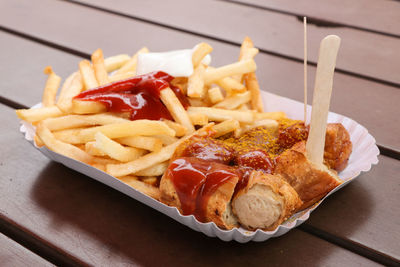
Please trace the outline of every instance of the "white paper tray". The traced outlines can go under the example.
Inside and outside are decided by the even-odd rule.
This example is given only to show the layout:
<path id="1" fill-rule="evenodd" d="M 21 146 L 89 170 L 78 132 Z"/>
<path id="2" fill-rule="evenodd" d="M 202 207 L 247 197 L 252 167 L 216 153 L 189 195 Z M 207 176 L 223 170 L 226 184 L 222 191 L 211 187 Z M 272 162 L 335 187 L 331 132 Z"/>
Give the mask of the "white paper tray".
<path id="1" fill-rule="evenodd" d="M 210 237 L 217 237 L 225 241 L 229 241 L 234 240 L 241 243 L 245 243 L 249 241 L 265 241 L 272 237 L 280 236 L 307 220 L 314 209 L 330 195 L 346 185 L 357 177 L 362 171 L 366 172 L 370 170 L 372 165 L 378 163 L 379 148 L 377 148 L 375 139 L 369 134 L 366 128 L 351 119 L 335 113 L 330 112 L 328 118 L 328 122 L 338 122 L 343 124 L 350 134 L 353 145 L 353 151 L 350 157 L 348 165 L 346 169 L 339 173 L 339 177 L 345 182 L 330 192 L 325 198 L 315 205 L 294 215 L 278 227 L 273 231 L 249 231 L 242 228 L 236 228 L 228 231 L 219 229 L 214 223 L 202 223 L 196 220 L 193 215 L 187 216 L 182 216 L 176 208 L 165 205 L 139 192 L 115 178 L 97 169 L 85 164 L 54 152 L 44 147 L 38 149 L 47 157 L 68 167 L 84 174 L 117 190 L 161 212 L 169 216 L 179 222 Z M 284 111 L 289 118 L 303 120 L 303 103 L 265 92 L 262 92 L 263 101 L 267 111 Z M 27 140 L 33 143 L 34 127 L 30 124 L 26 122 L 22 122 L 21 130 Z M 308 119 L 311 115 L 311 108 L 308 109 Z"/>

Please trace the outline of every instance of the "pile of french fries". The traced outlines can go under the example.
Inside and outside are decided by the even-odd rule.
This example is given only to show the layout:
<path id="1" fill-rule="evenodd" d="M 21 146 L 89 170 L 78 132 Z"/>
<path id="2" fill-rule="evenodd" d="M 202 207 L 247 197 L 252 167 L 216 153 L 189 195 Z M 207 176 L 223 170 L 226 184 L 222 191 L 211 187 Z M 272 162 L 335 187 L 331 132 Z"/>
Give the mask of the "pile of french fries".
<path id="1" fill-rule="evenodd" d="M 158 200 L 159 194 L 157 186 L 160 176 L 164 173 L 173 154 L 178 145 L 188 138 L 206 129 L 212 128 L 216 137 L 231 133 L 237 137 L 252 128 L 262 126 L 277 130 L 278 124 L 276 120 L 285 117 L 284 112 L 264 112 L 259 85 L 255 74 L 256 66 L 254 58 L 258 51 L 254 46 L 250 38 L 246 37 L 241 47 L 238 62 L 216 68 L 202 64 L 203 58 L 212 51 L 212 47 L 206 43 L 197 44 L 192 56 L 194 71 L 190 77 L 176 77 L 171 84 L 179 87 L 189 99 L 190 106 L 186 111 L 170 88 L 163 89 L 159 96 L 175 121 L 129 120 L 126 115 L 107 112 L 105 106 L 99 102 L 75 100 L 74 97 L 84 91 L 135 76 L 138 54 L 150 52 L 144 47 L 131 57 L 127 55 L 118 55 L 104 59 L 102 50 L 98 49 L 91 55 L 91 62 L 83 59 L 79 64 L 79 71 L 73 73 L 64 81 L 57 98 L 57 92 L 62 80 L 49 66 L 44 71 L 48 76 L 42 99 L 42 107 L 33 109 L 21 109 L 16 111 L 19 118 L 33 124 L 36 128 L 35 142 L 37 146 L 44 146 L 58 153 L 93 166 L 117 178 L 138 190 Z"/>

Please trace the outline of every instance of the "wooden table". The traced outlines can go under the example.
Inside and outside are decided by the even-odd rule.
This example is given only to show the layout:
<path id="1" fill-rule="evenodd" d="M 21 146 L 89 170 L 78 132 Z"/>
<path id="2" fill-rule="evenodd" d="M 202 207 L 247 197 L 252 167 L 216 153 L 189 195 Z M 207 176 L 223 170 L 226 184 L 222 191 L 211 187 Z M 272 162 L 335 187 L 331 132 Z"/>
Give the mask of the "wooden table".
<path id="1" fill-rule="evenodd" d="M 99 0 L 57 1 L 1 0 L 0 5 L 0 112 L 1 116 L 0 161 L 0 259 L 1 265 L 15 266 L 34 265 L 84 265 L 107 266 L 135 265 L 156 266 L 177 266 L 296 265 L 303 266 L 336 265 L 341 266 L 400 265 L 400 136 L 399 110 L 400 96 L 400 3 L 393 1 L 360 0 L 352 1 L 283 0 L 187 1 L 113 1 Z M 100 47 L 107 56 L 122 53 L 131 54 L 146 44 L 152 52 L 192 47 L 203 40 L 214 46 L 213 65 L 218 66 L 232 62 L 237 58 L 240 44 L 245 35 L 250 35 L 261 52 L 257 57 L 258 75 L 262 89 L 301 101 L 303 76 L 302 57 L 302 16 L 308 15 L 309 51 L 309 80 L 311 89 L 314 78 L 319 42 L 325 35 L 336 34 L 342 37 L 342 44 L 337 65 L 331 109 L 354 119 L 365 126 L 377 140 L 381 153 L 379 164 L 325 201 L 303 225 L 278 238 L 259 243 L 253 242 L 242 244 L 209 238 L 188 228 L 121 193 L 46 158 L 25 141 L 19 131 L 19 123 L 14 112 L 15 108 L 27 107 L 39 102 L 45 78 L 42 72 L 44 66 L 51 65 L 62 78 L 77 69 L 78 62 Z"/>

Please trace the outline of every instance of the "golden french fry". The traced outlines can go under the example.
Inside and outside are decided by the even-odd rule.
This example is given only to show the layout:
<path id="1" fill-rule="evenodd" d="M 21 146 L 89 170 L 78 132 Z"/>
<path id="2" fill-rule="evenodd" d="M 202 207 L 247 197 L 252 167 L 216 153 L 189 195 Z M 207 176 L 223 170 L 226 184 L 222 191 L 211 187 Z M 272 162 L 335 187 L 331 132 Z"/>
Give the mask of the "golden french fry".
<path id="1" fill-rule="evenodd" d="M 128 61 L 119 69 L 118 69 L 114 75 L 119 74 L 121 74 L 127 72 L 136 72 L 137 60 L 139 54 L 143 53 L 147 53 L 149 52 L 148 48 L 144 47 L 143 47 Z"/>
<path id="2" fill-rule="evenodd" d="M 44 144 L 43 142 L 37 134 L 35 134 L 34 137 L 34 142 L 37 147 L 41 147 L 45 145 Z"/>
<path id="3" fill-rule="evenodd" d="M 245 37 L 245 38 L 242 43 L 240 51 L 239 60 L 240 61 L 244 60 L 253 59 L 258 52 L 259 52 L 257 48 L 254 48 L 253 42 L 252 41 L 249 37 Z M 240 75 L 235 75 L 233 78 L 238 81 L 241 82 L 242 82 L 242 75 L 238 74 Z"/>
<path id="4" fill-rule="evenodd" d="M 107 154 L 103 151 L 97 148 L 96 143 L 96 141 L 91 141 L 86 143 L 85 144 L 85 151 L 89 154 L 93 156 L 106 156 Z"/>
<path id="5" fill-rule="evenodd" d="M 129 137 L 126 137 L 114 139 L 118 142 L 124 145 L 143 149 L 151 151 L 158 151 L 162 148 L 163 142 L 161 139 L 155 137 L 143 136 L 133 136 Z"/>
<path id="6" fill-rule="evenodd" d="M 197 45 L 192 55 L 192 63 L 194 68 L 196 68 L 201 62 L 206 55 L 212 52 L 213 48 L 208 44 L 203 42 Z"/>
<path id="7" fill-rule="evenodd" d="M 138 179 L 137 177 L 133 176 L 126 176 L 122 177 L 117 178 L 129 186 L 130 186 L 136 190 L 148 196 L 157 200 L 159 200 L 161 194 L 159 188 L 156 187 L 143 182 L 139 180 Z"/>
<path id="8" fill-rule="evenodd" d="M 79 128 L 87 126 L 91 126 L 102 125 L 117 123 L 129 122 L 129 120 L 114 116 L 110 114 L 106 113 L 90 115 L 68 115 L 60 117 L 46 119 L 43 121 L 46 127 L 51 131 L 55 131 L 73 128 Z"/>
<path id="9" fill-rule="evenodd" d="M 237 93 L 241 93 L 246 91 L 246 87 L 241 83 L 237 81 L 230 77 L 227 77 L 220 80 L 215 81 L 216 84 L 222 88 L 229 94 Z"/>
<path id="10" fill-rule="evenodd" d="M 175 121 L 187 128 L 187 135 L 195 131 L 194 127 L 192 124 L 186 111 L 173 91 L 169 88 L 166 88 L 160 91 L 160 98 L 171 114 Z"/>
<path id="11" fill-rule="evenodd" d="M 279 124 L 276 120 L 268 119 L 265 119 L 256 121 L 251 125 L 246 125 L 243 127 L 242 128 L 242 132 L 240 133 L 244 133 L 250 130 L 258 127 L 262 127 L 267 128 L 272 131 L 277 131 L 278 129 Z"/>
<path id="12" fill-rule="evenodd" d="M 261 97 L 259 85 L 255 73 L 249 73 L 244 75 L 244 79 L 247 87 L 248 89 L 251 93 L 251 103 L 252 109 L 253 109 L 259 112 L 263 112 L 264 110 L 262 99 Z"/>
<path id="13" fill-rule="evenodd" d="M 222 94 L 221 90 L 218 86 L 214 86 L 208 90 L 208 96 L 212 104 L 215 104 L 222 101 L 224 98 L 223 94 Z"/>
<path id="14" fill-rule="evenodd" d="M 99 85 L 96 78 L 93 67 L 92 67 L 91 63 L 87 60 L 82 60 L 79 64 L 79 69 L 82 79 L 85 89 L 86 90 L 92 89 L 98 87 Z"/>
<path id="15" fill-rule="evenodd" d="M 229 120 L 227 120 L 213 126 L 212 128 L 216 133 L 213 137 L 217 138 L 231 132 L 236 130 L 236 129 L 240 128 L 240 124 L 239 121 L 231 119 Z"/>
<path id="16" fill-rule="evenodd" d="M 208 106 L 208 102 L 207 104 L 206 99 L 190 98 L 188 98 L 190 105 L 191 106 L 197 107 L 201 107 Z"/>
<path id="17" fill-rule="evenodd" d="M 109 57 L 105 59 L 104 60 L 105 67 L 108 73 L 116 70 L 122 67 L 125 63 L 129 61 L 131 57 L 129 55 L 125 54 L 121 54 L 115 56 Z"/>
<path id="18" fill-rule="evenodd" d="M 163 120 L 168 126 L 169 127 L 175 131 L 175 135 L 178 137 L 183 136 L 187 134 L 187 128 L 183 126 L 182 125 L 172 121 L 168 120 Z"/>
<path id="19" fill-rule="evenodd" d="M 73 145 L 65 143 L 61 141 L 56 139 L 52 133 L 41 122 L 37 124 L 36 132 L 37 134 L 46 146 L 50 149 L 55 152 L 82 162 L 86 163 L 90 163 L 93 159 L 91 155 Z"/>
<path id="20" fill-rule="evenodd" d="M 63 112 L 70 113 L 72 110 L 72 99 L 77 95 L 83 90 L 83 86 L 81 77 L 80 73 L 76 72 L 75 72 L 66 79 L 63 85 L 56 104 L 60 110 L 65 111 Z"/>
<path id="21" fill-rule="evenodd" d="M 110 157 L 117 160 L 124 162 L 126 162 L 134 160 L 145 154 L 145 150 L 131 147 L 125 147 L 109 138 L 100 132 L 95 133 L 95 142 L 97 149 L 98 149 L 103 152 Z"/>
<path id="22" fill-rule="evenodd" d="M 115 74 L 109 77 L 109 81 L 111 82 L 115 82 L 120 81 L 134 77 L 137 74 L 134 72 L 127 72 L 123 73 Z"/>
<path id="23" fill-rule="evenodd" d="M 144 120 L 138 120 L 122 123 L 118 123 L 105 125 L 82 129 L 71 129 L 54 132 L 56 138 L 64 142 L 74 144 L 80 144 L 95 140 L 95 133 L 100 132 L 112 139 L 124 137 L 140 135 L 149 136 L 153 135 L 164 134 L 172 136 L 175 136 L 175 131 L 168 127 L 165 123 L 160 121 Z"/>
<path id="24" fill-rule="evenodd" d="M 162 141 L 163 145 L 169 145 L 174 143 L 178 141 L 179 139 L 175 137 L 167 135 L 153 135 L 155 136 L 151 136 L 158 139 Z M 159 150 L 154 150 L 157 151 Z"/>
<path id="25" fill-rule="evenodd" d="M 250 110 L 249 105 L 250 104 L 246 103 L 241 105 L 237 108 L 237 110 L 246 111 Z"/>
<path id="26" fill-rule="evenodd" d="M 108 73 L 107 72 L 104 61 L 103 53 L 101 49 L 97 49 L 92 55 L 91 57 L 93 65 L 93 67 L 96 79 L 97 79 L 98 85 L 104 85 L 109 83 Z"/>
<path id="27" fill-rule="evenodd" d="M 214 105 L 213 107 L 218 108 L 226 109 L 230 109 L 232 110 L 238 108 L 239 106 L 248 102 L 251 100 L 251 95 L 249 91 L 244 92 L 246 93 L 236 94 L 234 95 L 226 98 L 222 101 Z"/>
<path id="28" fill-rule="evenodd" d="M 50 66 L 48 66 L 44 69 L 44 73 L 48 75 L 48 76 L 45 87 L 43 92 L 42 101 L 42 106 L 47 107 L 56 105 L 55 104 L 56 94 L 61 82 L 61 77 L 55 74 Z"/>
<path id="29" fill-rule="evenodd" d="M 205 68 L 201 63 L 196 69 L 195 67 L 193 74 L 189 77 L 188 82 L 187 94 L 189 97 L 196 98 L 202 98 L 205 96 L 204 79 Z"/>
<path id="30" fill-rule="evenodd" d="M 286 118 L 286 114 L 284 112 L 280 111 L 276 112 L 264 112 L 260 113 L 258 112 L 254 112 L 255 121 L 256 120 L 268 119 L 277 120 L 281 119 Z"/>
<path id="31" fill-rule="evenodd" d="M 53 106 L 49 107 L 36 108 L 28 109 L 22 109 L 16 110 L 16 113 L 19 118 L 23 120 L 31 123 L 43 120 L 49 118 L 62 116 L 63 112 L 56 106 Z"/>
<path id="32" fill-rule="evenodd" d="M 204 75 L 204 83 L 207 85 L 214 82 L 233 75 L 239 74 L 243 74 L 251 72 L 254 72 L 256 69 L 256 65 L 254 61 L 255 60 L 244 60 L 227 65 L 217 68 L 213 69 L 207 68 L 207 69 Z"/>
<path id="33" fill-rule="evenodd" d="M 71 106 L 71 110 L 73 113 L 80 114 L 92 114 L 104 112 L 107 110 L 105 105 L 99 102 L 93 101 L 86 101 L 74 99 L 72 99 Z"/>
<path id="34" fill-rule="evenodd" d="M 168 160 L 171 158 L 176 148 L 181 142 L 185 138 L 181 138 L 180 140 L 172 144 L 162 148 L 159 152 L 152 152 L 141 157 L 133 161 L 127 163 L 119 164 L 108 164 L 106 167 L 106 172 L 113 176 L 118 177 L 127 175 L 141 171 L 152 166 Z"/>
<path id="35" fill-rule="evenodd" d="M 176 147 L 189 138 L 195 134 L 200 134 L 211 127 L 214 124 L 209 124 L 191 134 L 180 139 L 176 142 L 164 147 L 158 152 L 152 152 L 141 157 L 133 161 L 127 163 L 119 164 L 107 164 L 106 172 L 113 176 L 117 177 L 124 176 L 134 173 L 136 173 L 140 171 L 170 159 L 175 151 Z"/>
<path id="36" fill-rule="evenodd" d="M 147 184 L 154 186 L 158 188 L 159 178 L 158 178 L 155 176 L 143 176 L 139 177 L 139 179 L 140 180 Z"/>
<path id="37" fill-rule="evenodd" d="M 208 124 L 208 117 L 206 115 L 197 113 L 195 114 L 188 114 L 191 121 L 193 125 L 196 125 L 203 126 L 207 124 Z"/>
<path id="38" fill-rule="evenodd" d="M 159 176 L 163 175 L 169 164 L 167 160 L 166 162 L 163 162 L 150 167 L 142 170 L 135 173 L 135 175 L 140 176 Z"/>
<path id="39" fill-rule="evenodd" d="M 253 112 L 249 111 L 244 111 L 228 110 L 216 108 L 204 107 L 189 107 L 187 111 L 188 111 L 189 114 L 196 114 L 198 113 L 206 115 L 210 121 L 223 121 L 231 119 L 234 119 L 244 123 L 249 123 L 253 122 L 253 116 L 254 118 Z"/>

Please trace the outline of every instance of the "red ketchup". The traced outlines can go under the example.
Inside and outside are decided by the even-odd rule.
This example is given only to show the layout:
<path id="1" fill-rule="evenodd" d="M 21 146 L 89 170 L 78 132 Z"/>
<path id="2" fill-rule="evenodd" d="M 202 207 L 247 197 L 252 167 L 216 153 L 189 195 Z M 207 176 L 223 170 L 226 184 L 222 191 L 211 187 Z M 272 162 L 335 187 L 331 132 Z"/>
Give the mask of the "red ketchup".
<path id="1" fill-rule="evenodd" d="M 173 183 L 181 204 L 183 215 L 188 215 L 193 214 L 200 222 L 206 222 L 206 211 L 209 198 L 224 183 L 238 179 L 238 176 L 235 168 L 220 163 L 212 162 L 201 159 L 190 157 L 183 157 L 173 161 L 169 166 L 166 173 Z"/>
<path id="2" fill-rule="evenodd" d="M 86 101 L 94 101 L 99 102 L 105 105 L 108 111 L 115 112 L 130 112 L 130 120 L 147 119 L 154 120 L 167 119 L 172 120 L 171 115 L 160 99 L 160 91 L 166 88 L 170 87 L 186 109 L 189 105 L 188 101 L 179 88 L 173 86 L 169 83 L 175 78 L 165 73 L 160 71 L 138 76 L 106 85 L 93 89 L 85 91 L 74 98 L 75 99 Z"/>

